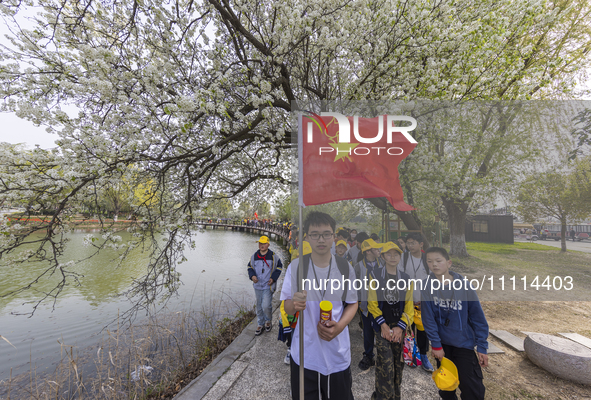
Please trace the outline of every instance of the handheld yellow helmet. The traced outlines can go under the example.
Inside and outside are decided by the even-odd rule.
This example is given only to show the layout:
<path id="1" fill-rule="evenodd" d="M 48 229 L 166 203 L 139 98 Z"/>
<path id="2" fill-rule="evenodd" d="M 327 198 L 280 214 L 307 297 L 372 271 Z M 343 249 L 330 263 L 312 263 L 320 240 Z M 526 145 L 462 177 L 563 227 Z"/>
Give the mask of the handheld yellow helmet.
<path id="1" fill-rule="evenodd" d="M 441 361 L 440 367 L 432 373 L 432 378 L 439 389 L 445 391 L 454 391 L 459 385 L 459 380 L 457 368 L 453 362 L 447 358 L 443 357 Z"/>

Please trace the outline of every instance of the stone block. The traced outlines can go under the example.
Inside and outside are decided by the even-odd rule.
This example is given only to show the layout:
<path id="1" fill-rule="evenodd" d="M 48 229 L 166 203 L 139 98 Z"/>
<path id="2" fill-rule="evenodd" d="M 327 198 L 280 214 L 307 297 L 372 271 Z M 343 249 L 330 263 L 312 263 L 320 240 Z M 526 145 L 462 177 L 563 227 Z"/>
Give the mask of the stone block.
<path id="1" fill-rule="evenodd" d="M 545 370 L 561 378 L 582 384 L 591 385 L 591 349 L 580 344 L 567 339 L 545 334 L 535 333 L 530 333 L 524 341 L 524 346 L 526 354 L 533 363 Z"/>
<path id="2" fill-rule="evenodd" d="M 563 336 L 580 344 L 581 344 L 586 347 L 591 348 L 591 339 L 576 333 L 559 333 L 559 335 Z"/>
<path id="3" fill-rule="evenodd" d="M 506 331 L 502 330 L 496 330 L 490 329 L 488 332 L 515 350 L 520 352 L 524 351 L 523 343 L 523 339 L 520 338 Z"/>

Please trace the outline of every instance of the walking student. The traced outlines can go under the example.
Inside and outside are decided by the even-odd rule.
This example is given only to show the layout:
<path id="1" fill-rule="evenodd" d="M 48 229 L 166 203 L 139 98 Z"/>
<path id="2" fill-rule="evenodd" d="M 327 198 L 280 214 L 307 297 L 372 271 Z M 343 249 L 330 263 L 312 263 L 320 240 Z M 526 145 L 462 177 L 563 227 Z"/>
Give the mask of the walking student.
<path id="1" fill-rule="evenodd" d="M 348 251 L 349 247 L 347 241 L 349 237 L 349 233 L 343 228 L 340 228 L 336 234 L 336 237 L 331 248 L 331 254 L 336 255 L 336 246 L 337 242 L 342 241 L 346 242 L 345 243 L 346 248 Z"/>
<path id="2" fill-rule="evenodd" d="M 283 266 L 279 256 L 275 255 L 269 248 L 270 243 L 268 236 L 261 236 L 257 242 L 259 246 L 259 250 L 253 254 L 247 268 L 249 277 L 252 281 L 256 296 L 257 328 L 255 333 L 258 337 L 263 331 L 263 327 L 267 333 L 272 330 L 272 295 L 275 290 L 277 281 L 282 271 Z"/>
<path id="3" fill-rule="evenodd" d="M 357 231 L 356 229 L 352 229 L 350 232 L 350 239 L 348 243 L 349 247 L 352 247 L 356 244 L 355 239 L 356 241 Z"/>
<path id="4" fill-rule="evenodd" d="M 408 251 L 406 247 L 406 237 L 404 236 L 399 238 L 398 237 L 397 241 L 399 248 L 404 252 L 402 253 L 408 252 Z"/>
<path id="5" fill-rule="evenodd" d="M 300 329 L 298 325 L 292 330 L 291 357 L 291 388 L 293 400 L 299 399 L 299 362 L 304 361 L 304 398 L 309 400 L 326 399 L 353 400 L 351 366 L 350 340 L 348 326 L 357 311 L 357 293 L 350 284 L 333 291 L 330 284 L 323 288 L 321 283 L 333 280 L 354 279 L 354 270 L 344 258 L 332 256 L 330 249 L 334 241 L 335 221 L 329 214 L 318 212 L 310 212 L 305 220 L 303 228 L 311 247 L 311 254 L 302 256 L 302 265 L 299 265 L 299 259 L 294 259 L 288 267 L 281 294 L 286 313 L 292 315 L 304 313 L 304 360 L 300 360 L 299 334 Z M 332 305 L 332 317 L 324 324 L 320 323 L 320 301 L 329 301 Z M 303 268 L 304 283 L 302 291 L 297 292 L 298 268 Z"/>
<path id="6" fill-rule="evenodd" d="M 422 235 L 417 232 L 410 232 L 406 239 L 406 246 L 409 252 L 404 252 L 398 267 L 399 271 L 410 276 L 410 279 L 414 279 L 423 280 L 427 278 L 429 271 L 425 256 L 423 249 L 424 241 Z M 412 329 L 415 333 L 415 337 L 420 356 L 422 368 L 428 372 L 432 372 L 434 370 L 428 358 L 427 354 L 429 347 L 429 342 L 426 334 L 424 330 L 417 329 L 414 323 Z M 419 290 L 415 290 L 413 294 L 415 305 L 419 311 L 421 308 L 421 294 Z"/>
<path id="7" fill-rule="evenodd" d="M 382 245 L 378 244 L 372 239 L 367 239 L 362 244 L 358 262 L 355 269 L 357 279 L 362 280 L 365 278 L 369 279 L 370 275 L 376 277 L 378 276 L 383 277 L 385 274 L 385 268 L 384 263 L 379 256 Z M 358 292 L 359 304 L 361 315 L 363 334 L 364 346 L 364 350 L 362 359 L 358 365 L 361 370 L 366 370 L 375 365 L 374 354 L 374 341 L 375 337 L 374 330 L 371 324 L 371 318 L 369 314 L 367 300 L 368 293 L 364 283 Z"/>
<path id="8" fill-rule="evenodd" d="M 343 240 L 338 240 L 336 244 L 335 250 L 336 254 L 334 255 L 344 258 L 346 257 L 345 255 L 348 249 L 347 247 L 347 243 Z"/>
<path id="9" fill-rule="evenodd" d="M 421 304 L 422 322 L 432 346 L 432 354 L 438 361 L 438 366 L 443 357 L 450 359 L 457 367 L 459 378 L 459 387 L 462 400 L 482 400 L 486 397 L 481 367 L 488 367 L 487 342 L 489 331 L 487 322 L 476 292 L 465 285 L 463 276 L 450 270 L 452 263 L 446 250 L 438 247 L 431 247 L 426 252 L 426 259 L 431 272 L 421 293 L 422 300 Z M 455 391 L 445 391 L 439 390 L 440 397 L 445 400 L 457 400 Z"/>
<path id="10" fill-rule="evenodd" d="M 287 352 L 284 358 L 284 363 L 290 365 L 291 355 L 292 329 L 294 329 L 297 323 L 298 313 L 295 315 L 289 315 L 285 312 L 284 305 L 284 301 L 282 301 L 280 305 L 280 312 L 281 318 L 278 335 L 278 339 L 286 343 L 287 347 Z"/>
<path id="11" fill-rule="evenodd" d="M 370 239 L 368 234 L 364 232 L 360 232 L 360 233 L 356 235 L 355 241 L 355 245 L 349 248 L 346 254 L 347 259 L 354 267 L 357 263 L 359 254 L 361 251 L 361 246 L 364 240 Z"/>
<path id="12" fill-rule="evenodd" d="M 372 395 L 372 400 L 401 400 L 401 386 L 404 363 L 402 358 L 404 334 L 408 326 L 412 324 L 414 311 L 413 306 L 413 289 L 403 284 L 398 284 L 399 280 L 408 281 L 409 277 L 397 269 L 403 251 L 394 242 L 386 242 L 382 248 L 381 256 L 385 262 L 385 275 L 371 276 L 371 280 L 377 280 L 379 285 L 370 286 L 368 296 L 368 308 L 373 318 L 372 325 L 376 333 L 375 347 L 376 351 L 375 390 Z"/>

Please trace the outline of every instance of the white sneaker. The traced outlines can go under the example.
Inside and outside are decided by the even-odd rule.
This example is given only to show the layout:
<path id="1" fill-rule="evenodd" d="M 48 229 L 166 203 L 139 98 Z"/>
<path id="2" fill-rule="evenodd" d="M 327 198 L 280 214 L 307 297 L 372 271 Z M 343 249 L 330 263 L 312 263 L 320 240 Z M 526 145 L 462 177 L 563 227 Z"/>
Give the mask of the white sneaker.
<path id="1" fill-rule="evenodd" d="M 288 349 L 287 353 L 284 359 L 284 363 L 286 364 L 290 364 L 290 360 L 291 354 L 290 349 Z"/>

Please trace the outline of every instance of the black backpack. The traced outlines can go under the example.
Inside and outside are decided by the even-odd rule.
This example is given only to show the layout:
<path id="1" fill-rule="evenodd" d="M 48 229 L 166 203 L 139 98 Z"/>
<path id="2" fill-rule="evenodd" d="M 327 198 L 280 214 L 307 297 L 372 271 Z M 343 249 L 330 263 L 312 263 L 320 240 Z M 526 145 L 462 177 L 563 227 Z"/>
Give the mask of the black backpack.
<path id="1" fill-rule="evenodd" d="M 410 256 L 410 251 L 409 253 L 408 251 L 404 253 L 403 258 L 403 272 L 406 273 L 406 268 L 408 260 Z M 422 253 L 421 258 L 422 264 L 428 276 L 430 272 L 427 266 L 426 257 L 425 253 Z"/>
<path id="2" fill-rule="evenodd" d="M 334 256 L 339 270 L 341 274 L 345 280 L 349 279 L 349 262 L 343 258 L 338 256 Z M 311 254 L 307 254 L 303 256 L 303 263 L 304 265 L 303 276 L 305 280 L 307 277 L 310 262 Z M 345 302 L 347 290 L 343 290 L 342 301 Z"/>

